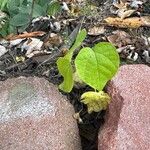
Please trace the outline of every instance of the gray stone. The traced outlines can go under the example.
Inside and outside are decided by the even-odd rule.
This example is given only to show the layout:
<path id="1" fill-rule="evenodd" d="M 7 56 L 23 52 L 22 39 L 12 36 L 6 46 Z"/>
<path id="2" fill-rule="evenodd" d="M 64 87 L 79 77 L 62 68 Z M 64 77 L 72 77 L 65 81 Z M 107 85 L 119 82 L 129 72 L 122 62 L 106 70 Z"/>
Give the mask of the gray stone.
<path id="1" fill-rule="evenodd" d="M 6 81 L 0 83 L 0 144 L 0 150 L 80 150 L 81 148 L 80 140 L 78 132 L 78 128 L 76 122 L 72 116 L 74 113 L 73 107 L 61 94 L 56 87 L 44 79 L 35 77 L 26 78 L 24 77 L 19 77 L 21 78 L 9 79 Z"/>
<path id="2" fill-rule="evenodd" d="M 121 67 L 118 73 L 115 77 L 109 84 L 107 90 L 110 95 L 112 99 L 106 114 L 105 123 L 102 130 L 99 133 L 99 150 L 150 150 L 150 78 L 150 67 L 143 65 L 126 65 Z"/>

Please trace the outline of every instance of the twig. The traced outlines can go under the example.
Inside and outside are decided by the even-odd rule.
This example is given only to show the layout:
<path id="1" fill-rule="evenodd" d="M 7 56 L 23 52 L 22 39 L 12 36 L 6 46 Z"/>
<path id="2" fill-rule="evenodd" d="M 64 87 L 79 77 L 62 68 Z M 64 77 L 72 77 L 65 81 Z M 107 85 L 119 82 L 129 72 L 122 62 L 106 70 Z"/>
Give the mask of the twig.
<path id="1" fill-rule="evenodd" d="M 13 36 L 9 36 L 5 38 L 8 40 L 14 40 L 22 38 L 27 38 L 39 36 L 42 36 L 47 33 L 43 32 L 44 31 L 34 31 L 36 32 L 25 33 Z"/>

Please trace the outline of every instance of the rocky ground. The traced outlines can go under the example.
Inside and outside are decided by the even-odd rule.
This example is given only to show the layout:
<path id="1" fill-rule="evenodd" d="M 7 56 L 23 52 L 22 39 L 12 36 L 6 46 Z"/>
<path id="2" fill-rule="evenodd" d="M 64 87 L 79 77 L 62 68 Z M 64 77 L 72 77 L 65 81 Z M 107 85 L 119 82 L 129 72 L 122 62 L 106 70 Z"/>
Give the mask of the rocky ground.
<path id="1" fill-rule="evenodd" d="M 43 77 L 50 82 L 58 86 L 62 82 L 62 78 L 58 72 L 56 61 L 59 56 L 63 56 L 73 43 L 80 28 L 84 28 L 88 31 L 88 35 L 81 46 L 81 47 L 88 46 L 92 46 L 97 43 L 103 41 L 107 41 L 115 45 L 120 56 L 121 61 L 121 65 L 132 64 L 144 64 L 149 66 L 150 60 L 150 2 L 145 0 L 130 0 L 114 1 L 110 0 L 104 1 L 70 1 L 72 2 L 66 0 L 65 6 L 62 2 L 63 11 L 56 17 L 40 17 L 33 20 L 26 30 L 29 33 L 20 33 L 17 35 L 11 35 L 1 39 L 0 44 L 1 53 L 0 54 L 0 80 L 4 81 L 9 78 L 15 78 L 20 76 L 31 77 L 35 76 L 39 77 Z M 81 94 L 90 89 L 88 86 L 81 87 L 79 86 L 75 86 L 70 94 L 63 93 L 74 106 L 75 112 L 79 112 L 81 109 L 80 115 L 82 123 L 78 122 L 79 132 L 81 138 L 83 150 L 96 150 L 98 146 L 98 132 L 101 126 L 104 122 L 105 111 L 97 113 L 87 114 L 86 106 L 79 102 Z"/>

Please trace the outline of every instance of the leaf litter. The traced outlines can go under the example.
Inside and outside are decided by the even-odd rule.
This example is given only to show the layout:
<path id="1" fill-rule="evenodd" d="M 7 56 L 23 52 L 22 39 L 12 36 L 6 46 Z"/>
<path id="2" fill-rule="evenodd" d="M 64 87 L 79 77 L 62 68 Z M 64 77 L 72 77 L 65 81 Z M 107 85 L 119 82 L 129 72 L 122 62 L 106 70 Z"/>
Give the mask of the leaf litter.
<path id="1" fill-rule="evenodd" d="M 74 43 L 78 32 L 80 28 L 84 28 L 89 32 L 81 47 L 89 46 L 91 47 L 99 42 L 111 42 L 116 47 L 121 59 L 121 65 L 135 63 L 139 64 L 140 63 L 148 65 L 150 64 L 150 12 L 149 8 L 150 4 L 149 0 L 116 0 L 98 1 L 94 0 L 90 1 L 82 0 L 68 0 L 60 1 L 62 11 L 55 16 L 40 16 L 33 19 L 25 30 L 20 32 L 17 34 L 11 34 L 5 38 L 1 37 L 0 40 L 0 80 L 5 80 L 9 78 L 20 76 L 35 76 L 44 77 L 51 82 L 58 85 L 63 81 L 62 77 L 58 72 L 56 64 L 57 59 L 61 56 L 64 56 Z M 88 114 L 86 105 L 85 105 L 80 102 L 80 98 L 83 93 L 87 91 L 91 91 L 92 89 L 84 84 L 76 84 L 70 94 L 64 93 L 74 106 L 76 113 L 74 116 L 78 121 L 83 150 L 93 150 L 97 149 L 97 137 L 99 128 L 103 122 L 105 111 Z M 4 23 L 7 16 L 4 12 L 0 12 L 0 28 L 2 29 Z M 80 51 L 77 49 L 74 56 Z"/>

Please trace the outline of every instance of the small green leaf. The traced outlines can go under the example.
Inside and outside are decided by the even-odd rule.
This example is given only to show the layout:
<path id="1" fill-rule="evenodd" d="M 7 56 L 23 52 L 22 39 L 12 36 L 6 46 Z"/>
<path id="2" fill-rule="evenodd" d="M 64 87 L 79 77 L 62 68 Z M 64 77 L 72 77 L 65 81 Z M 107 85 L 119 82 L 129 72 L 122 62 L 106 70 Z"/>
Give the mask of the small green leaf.
<path id="1" fill-rule="evenodd" d="M 98 91 L 102 90 L 107 82 L 114 76 L 117 71 L 118 70 L 120 61 L 119 60 L 119 56 L 117 52 L 116 53 L 116 48 L 111 44 L 107 42 L 101 42 L 94 46 L 92 49 L 87 47 L 88 48 L 85 48 L 81 49 L 75 61 L 76 70 L 79 76 L 85 83 L 89 85 L 93 88 L 98 90 Z"/>
<path id="2" fill-rule="evenodd" d="M 57 66 L 60 73 L 63 77 L 64 79 L 63 83 L 59 86 L 60 89 L 66 92 L 70 92 L 72 90 L 74 82 L 73 79 L 73 69 L 71 63 L 71 61 L 73 53 L 74 50 L 79 47 L 85 38 L 86 36 L 86 31 L 85 29 L 81 31 L 80 31 L 77 36 L 76 40 L 74 44 L 67 54 L 63 57 L 60 57 L 57 61 Z"/>
<path id="3" fill-rule="evenodd" d="M 55 1 L 53 1 L 49 4 L 47 12 L 50 16 L 54 16 L 56 14 L 61 10 L 61 6 L 59 2 Z"/>
<path id="4" fill-rule="evenodd" d="M 70 61 L 64 57 L 62 57 L 58 59 L 57 62 L 58 69 L 60 73 L 64 78 L 64 80 L 59 86 L 59 88 L 65 92 L 69 92 L 71 91 L 73 87 L 73 82 L 74 84 L 73 79 L 73 71 Z"/>
<path id="5" fill-rule="evenodd" d="M 88 92 L 86 92 L 81 95 L 81 102 L 87 105 L 88 111 L 88 113 L 90 113 L 94 111 L 94 112 L 98 112 L 102 110 L 105 110 L 110 102 L 110 98 L 108 94 L 103 92 L 103 91 L 96 92 L 90 91 Z"/>

